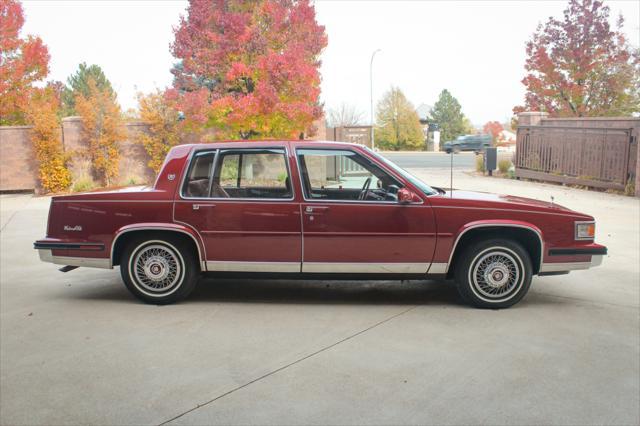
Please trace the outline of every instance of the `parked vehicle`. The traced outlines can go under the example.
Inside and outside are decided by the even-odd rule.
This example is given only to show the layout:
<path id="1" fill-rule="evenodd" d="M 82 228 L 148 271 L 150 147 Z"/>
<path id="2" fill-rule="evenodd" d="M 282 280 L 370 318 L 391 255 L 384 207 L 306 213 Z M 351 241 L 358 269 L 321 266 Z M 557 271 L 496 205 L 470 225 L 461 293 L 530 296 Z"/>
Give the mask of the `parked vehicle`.
<path id="1" fill-rule="evenodd" d="M 492 139 L 490 135 L 465 135 L 457 137 L 455 140 L 445 142 L 443 146 L 446 153 L 452 153 L 450 152 L 458 153 L 462 151 L 473 151 L 476 153 L 480 153 L 486 148 L 490 147 Z"/>
<path id="2" fill-rule="evenodd" d="M 529 289 L 533 275 L 552 275 L 599 265 L 607 249 L 594 242 L 595 218 L 554 204 L 519 197 L 433 188 L 364 146 L 342 143 L 298 141 L 282 142 L 266 141 L 184 145 L 171 149 L 153 187 L 126 189 L 52 197 L 46 238 L 34 242 L 42 260 L 65 266 L 63 272 L 81 266 L 108 269 L 119 265 L 123 281 L 135 296 L 148 303 L 167 304 L 185 298 L 194 288 L 200 274 L 260 277 L 293 277 L 303 279 L 406 279 L 453 278 L 462 297 L 475 307 L 503 309 L 520 301 Z"/>

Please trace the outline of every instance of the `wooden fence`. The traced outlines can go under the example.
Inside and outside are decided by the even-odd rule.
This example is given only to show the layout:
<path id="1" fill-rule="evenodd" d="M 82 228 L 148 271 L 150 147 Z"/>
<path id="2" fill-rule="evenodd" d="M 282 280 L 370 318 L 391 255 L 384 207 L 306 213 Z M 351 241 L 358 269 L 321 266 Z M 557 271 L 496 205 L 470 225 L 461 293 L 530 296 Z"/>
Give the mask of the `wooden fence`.
<path id="1" fill-rule="evenodd" d="M 573 120 L 563 122 L 561 119 L 543 119 L 536 125 L 522 125 L 518 127 L 516 152 L 514 160 L 517 177 L 526 178 L 607 189 L 626 190 L 629 184 L 634 184 L 637 165 L 638 127 L 620 127 L 639 124 L 633 120 L 622 121 L 614 119 L 609 123 L 605 123 L 606 119 L 585 121 Z"/>

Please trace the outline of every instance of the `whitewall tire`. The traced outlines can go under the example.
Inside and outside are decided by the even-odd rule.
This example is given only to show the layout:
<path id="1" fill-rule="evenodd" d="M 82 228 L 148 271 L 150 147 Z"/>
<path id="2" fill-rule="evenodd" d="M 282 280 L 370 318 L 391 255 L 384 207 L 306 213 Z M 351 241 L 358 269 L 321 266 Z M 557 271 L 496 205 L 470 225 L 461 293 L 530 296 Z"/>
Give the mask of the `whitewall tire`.
<path id="1" fill-rule="evenodd" d="M 147 234 L 134 237 L 129 243 L 123 252 L 120 264 L 122 279 L 129 290 L 139 299 L 151 304 L 167 304 L 176 302 L 188 296 L 195 287 L 198 277 L 197 262 L 189 244 L 179 237 L 161 234 L 155 235 Z"/>
<path id="2" fill-rule="evenodd" d="M 456 284 L 460 294 L 467 303 L 480 308 L 504 308 L 512 306 L 521 300 L 529 290 L 532 278 L 532 267 L 529 253 L 518 243 L 512 240 L 493 239 L 485 241 L 478 241 L 471 244 L 465 250 L 457 261 L 454 272 Z"/>

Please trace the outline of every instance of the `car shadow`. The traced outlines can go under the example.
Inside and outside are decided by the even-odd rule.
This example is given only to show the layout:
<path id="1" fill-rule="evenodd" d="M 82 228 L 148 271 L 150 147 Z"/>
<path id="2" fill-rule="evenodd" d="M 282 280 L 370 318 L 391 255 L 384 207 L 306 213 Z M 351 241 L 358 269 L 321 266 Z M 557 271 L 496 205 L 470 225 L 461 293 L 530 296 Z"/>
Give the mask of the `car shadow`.
<path id="1" fill-rule="evenodd" d="M 189 297 L 179 304 L 216 302 L 221 303 L 323 304 L 332 305 L 431 305 L 436 306 L 467 307 L 460 297 L 453 282 L 429 280 L 389 281 L 336 281 L 314 280 L 270 280 L 203 278 Z M 119 280 L 106 280 L 99 285 L 91 288 L 74 285 L 72 293 L 65 293 L 63 298 L 69 298 L 131 304 L 141 304 L 136 298 L 132 296 Z M 570 299 L 556 298 L 531 292 L 516 306 L 529 305 L 564 305 L 572 303 Z"/>
<path id="2" fill-rule="evenodd" d="M 190 303 L 207 301 L 252 303 L 303 304 L 379 304 L 390 305 L 443 304 L 458 305 L 462 304 L 454 285 L 444 281 L 417 280 L 405 281 L 338 281 L 304 280 L 262 280 L 240 279 L 202 279 L 192 294 L 184 303 Z"/>

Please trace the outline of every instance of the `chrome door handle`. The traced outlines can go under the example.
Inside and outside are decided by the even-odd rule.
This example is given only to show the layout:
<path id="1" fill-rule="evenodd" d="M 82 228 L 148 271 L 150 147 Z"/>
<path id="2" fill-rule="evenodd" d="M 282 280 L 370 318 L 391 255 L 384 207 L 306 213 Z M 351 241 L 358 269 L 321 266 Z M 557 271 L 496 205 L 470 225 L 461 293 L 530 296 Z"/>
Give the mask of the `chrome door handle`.
<path id="1" fill-rule="evenodd" d="M 305 214 L 311 215 L 312 214 L 316 213 L 323 212 L 329 209 L 328 207 L 322 206 L 306 206 L 305 209 Z"/>
<path id="2" fill-rule="evenodd" d="M 213 204 L 193 204 L 192 206 L 193 210 L 198 210 L 202 207 L 203 208 L 213 208 L 217 205 Z"/>

